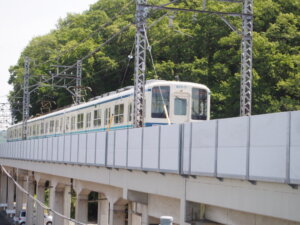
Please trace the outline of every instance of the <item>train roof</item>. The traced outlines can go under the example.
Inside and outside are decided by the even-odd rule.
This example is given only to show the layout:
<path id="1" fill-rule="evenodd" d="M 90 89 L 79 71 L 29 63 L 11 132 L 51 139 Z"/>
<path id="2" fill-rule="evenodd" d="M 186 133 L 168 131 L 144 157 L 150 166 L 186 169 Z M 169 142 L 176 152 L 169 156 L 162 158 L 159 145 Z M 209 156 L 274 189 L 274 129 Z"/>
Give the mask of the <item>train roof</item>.
<path id="1" fill-rule="evenodd" d="M 120 97 L 129 95 L 133 94 L 133 86 L 128 86 L 123 88 L 112 91 L 90 99 L 88 102 L 82 103 L 78 105 L 71 105 L 70 107 L 66 107 L 62 109 L 39 116 L 29 119 L 27 123 L 32 122 L 43 119 L 60 115 L 65 113 L 70 112 L 76 111 L 80 109 L 85 108 L 101 103 L 108 101 L 115 98 L 120 98 Z M 177 81 L 155 80 L 147 80 L 145 86 L 146 90 L 158 84 L 163 85 L 177 84 L 178 85 L 196 86 L 200 88 L 204 89 L 210 92 L 209 88 L 205 85 L 191 82 Z M 22 124 L 22 122 L 16 123 L 10 127 L 14 127 Z"/>

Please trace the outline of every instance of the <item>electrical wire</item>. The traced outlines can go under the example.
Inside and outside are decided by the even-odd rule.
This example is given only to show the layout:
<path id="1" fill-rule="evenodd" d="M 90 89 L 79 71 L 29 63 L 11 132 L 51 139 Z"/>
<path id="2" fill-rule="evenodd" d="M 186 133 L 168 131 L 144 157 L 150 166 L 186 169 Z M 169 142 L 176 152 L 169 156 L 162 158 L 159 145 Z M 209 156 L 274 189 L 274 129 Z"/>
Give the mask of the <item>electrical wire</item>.
<path id="1" fill-rule="evenodd" d="M 34 197 L 35 196 L 30 195 L 30 193 L 26 190 L 10 175 L 4 167 L 5 166 L 1 165 L 1 168 L 8 177 L 9 178 L 10 178 L 19 190 L 26 194 L 28 198 L 32 199 L 34 201 L 38 204 L 44 209 L 45 209 L 62 218 L 70 221 L 76 223 L 74 224 L 83 225 L 87 225 L 87 224 L 76 220 L 69 217 L 65 216 L 51 208 L 47 206 L 42 202 Z"/>
<path id="2" fill-rule="evenodd" d="M 148 37 L 146 32 L 145 31 L 145 36 L 147 45 L 147 49 L 150 55 L 151 61 L 156 77 L 158 77 L 157 71 L 155 66 L 151 50 L 151 46 L 150 46 Z M 171 122 L 169 116 L 168 110 L 163 96 L 162 93 L 161 87 L 159 86 L 158 85 L 160 94 L 163 104 L 163 107 L 165 115 L 169 125 L 171 124 Z M 145 27 L 144 28 L 145 30 Z"/>
<path id="3" fill-rule="evenodd" d="M 130 63 L 134 56 L 132 55 L 133 53 L 134 48 L 135 44 L 135 40 L 134 42 L 130 53 L 128 56 L 128 61 L 125 72 L 124 73 L 121 83 L 121 88 L 122 88 L 126 77 L 129 66 Z"/>
<path id="4" fill-rule="evenodd" d="M 83 61 L 93 55 L 97 52 L 104 46 L 109 43 L 118 36 L 127 30 L 134 23 L 130 23 L 122 28 L 117 32 L 115 33 L 103 43 L 91 52 L 86 55 L 80 59 L 78 60 Z M 77 64 L 77 62 L 75 62 L 75 63 L 69 66 L 61 72 L 60 72 L 54 76 L 43 81 L 43 83 L 47 83 L 48 82 L 54 78 L 55 78 L 65 73 L 71 69 L 72 68 L 74 68 Z M 32 89 L 31 92 L 38 88 L 39 86 L 39 84 L 36 84 L 31 86 Z"/>
<path id="5" fill-rule="evenodd" d="M 84 42 L 89 39 L 95 34 L 99 32 L 104 28 L 110 25 L 114 22 L 114 20 L 118 19 L 120 16 L 124 14 L 126 8 L 127 10 L 131 3 L 132 5 L 134 1 L 130 1 L 122 7 L 120 11 L 114 16 L 110 19 L 112 20 L 99 26 L 98 29 L 97 29 L 91 33 L 86 37 L 80 41 L 74 46 L 69 49 L 66 50 L 58 53 L 59 54 L 54 60 L 56 61 L 63 56 L 69 53 L 78 47 Z M 48 60 L 44 62 L 37 65 L 34 66 L 36 67 L 41 66 L 50 62 L 52 61 L 49 58 Z"/>

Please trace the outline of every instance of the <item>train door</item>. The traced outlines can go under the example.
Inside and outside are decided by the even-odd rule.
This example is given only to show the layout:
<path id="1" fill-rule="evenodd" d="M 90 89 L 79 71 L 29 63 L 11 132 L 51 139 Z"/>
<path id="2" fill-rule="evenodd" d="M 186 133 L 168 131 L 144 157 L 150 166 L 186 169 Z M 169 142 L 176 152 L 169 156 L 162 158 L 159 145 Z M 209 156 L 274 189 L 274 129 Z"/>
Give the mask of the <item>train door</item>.
<path id="1" fill-rule="evenodd" d="M 190 95 L 187 93 L 174 93 L 172 97 L 173 102 L 172 102 L 171 106 L 173 109 L 171 110 L 172 114 L 171 119 L 171 123 L 181 123 L 188 122 L 189 120 L 189 113 L 190 115 L 189 108 L 191 107 L 187 107 L 190 105 Z M 173 108 L 172 106 L 173 104 Z"/>

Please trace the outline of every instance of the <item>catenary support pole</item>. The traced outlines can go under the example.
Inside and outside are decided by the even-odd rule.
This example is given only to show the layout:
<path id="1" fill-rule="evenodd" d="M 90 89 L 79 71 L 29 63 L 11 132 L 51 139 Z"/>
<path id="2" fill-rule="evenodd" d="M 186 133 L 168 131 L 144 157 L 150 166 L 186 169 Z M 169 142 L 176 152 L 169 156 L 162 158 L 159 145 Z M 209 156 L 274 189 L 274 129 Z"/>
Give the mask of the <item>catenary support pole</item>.
<path id="1" fill-rule="evenodd" d="M 24 68 L 24 75 L 23 94 L 23 112 L 22 137 L 23 140 L 27 139 L 27 133 L 28 135 L 27 128 L 27 121 L 29 118 L 29 110 L 30 100 L 29 83 L 29 79 L 30 73 L 29 69 L 30 65 L 30 61 L 29 57 L 25 57 Z"/>
<path id="2" fill-rule="evenodd" d="M 242 27 L 242 45 L 241 68 L 241 83 L 240 106 L 240 116 L 251 116 L 252 86 L 252 45 L 253 39 L 252 41 L 253 29 L 253 0 L 243 0 L 243 4 Z"/>
<path id="3" fill-rule="evenodd" d="M 146 52 L 146 26 L 145 28 L 146 22 L 146 8 L 140 4 L 145 4 L 148 2 L 145 0 L 136 0 L 136 35 L 135 40 L 136 38 L 135 47 L 135 60 L 134 83 L 134 116 L 133 114 L 134 122 L 134 127 L 138 128 L 143 126 L 144 120 L 144 102 L 145 86 Z"/>
<path id="4" fill-rule="evenodd" d="M 76 80 L 75 97 L 75 102 L 76 104 L 80 104 L 81 102 L 81 91 L 82 75 L 82 62 L 83 61 L 79 60 L 77 62 L 77 67 Z"/>

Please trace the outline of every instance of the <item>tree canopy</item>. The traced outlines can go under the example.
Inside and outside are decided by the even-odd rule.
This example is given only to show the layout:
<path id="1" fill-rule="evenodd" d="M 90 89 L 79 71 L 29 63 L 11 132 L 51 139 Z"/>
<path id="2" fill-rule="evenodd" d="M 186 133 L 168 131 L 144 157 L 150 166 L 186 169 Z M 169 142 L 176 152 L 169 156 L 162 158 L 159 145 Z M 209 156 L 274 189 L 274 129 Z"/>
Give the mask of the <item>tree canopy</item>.
<path id="1" fill-rule="evenodd" d="M 133 83 L 133 75 L 134 61 L 129 56 L 134 56 L 135 27 L 133 23 L 135 19 L 135 5 L 133 0 L 100 0 L 81 14 L 70 14 L 65 18 L 58 21 L 57 28 L 42 36 L 33 38 L 21 54 L 17 64 L 10 68 L 10 78 L 9 83 L 13 85 L 13 90 L 10 95 L 10 100 L 18 120 L 21 119 L 22 106 L 18 100 L 22 97 L 22 90 L 24 71 L 24 56 L 31 58 L 30 73 L 36 75 L 49 74 L 49 70 L 53 70 L 52 65 L 72 65 L 79 59 L 93 51 L 113 35 L 127 25 L 132 24 L 128 29 L 90 57 L 83 61 L 83 85 L 90 87 L 91 91 L 87 93 L 86 99 L 102 94 Z M 183 12 L 172 13 L 158 10 L 150 10 L 147 21 L 148 37 L 154 64 L 153 66 L 150 54 L 147 55 L 147 66 L 146 79 L 158 79 L 190 81 L 207 85 L 212 90 L 212 118 L 220 118 L 238 116 L 240 104 L 240 73 L 241 51 L 241 37 L 224 23 L 218 15 L 198 14 Z M 300 0 L 254 0 L 254 6 L 253 99 L 252 114 L 257 114 L 300 109 Z M 63 107 L 72 103 L 72 98 L 66 90 L 48 87 L 41 87 L 31 94 L 31 115 L 41 114 L 41 102 L 48 99 L 53 102 L 51 109 Z M 217 10 L 225 12 L 241 12 L 241 4 L 218 2 L 210 0 L 207 6 L 208 10 Z M 184 0 L 178 2 L 175 7 L 202 9 L 202 0 Z M 225 17 L 236 27 L 241 28 L 241 22 L 239 18 Z M 164 0 L 148 0 L 149 4 L 161 4 L 169 2 Z"/>

